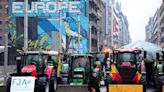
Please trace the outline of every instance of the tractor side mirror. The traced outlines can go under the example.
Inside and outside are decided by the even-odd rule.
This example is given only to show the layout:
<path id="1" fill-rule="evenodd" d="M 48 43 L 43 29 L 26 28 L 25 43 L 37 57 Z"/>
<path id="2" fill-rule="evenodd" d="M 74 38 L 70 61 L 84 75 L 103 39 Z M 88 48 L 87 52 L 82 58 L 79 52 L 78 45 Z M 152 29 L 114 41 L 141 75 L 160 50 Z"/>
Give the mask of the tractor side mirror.
<path id="1" fill-rule="evenodd" d="M 17 71 L 18 75 L 21 75 L 21 65 L 22 57 L 21 56 L 16 56 L 18 57 L 15 57 L 16 62 L 17 60 Z"/>
<path id="2" fill-rule="evenodd" d="M 20 56 L 16 56 L 15 59 L 17 61 L 21 61 L 22 59 L 22 57 Z"/>
<path id="3" fill-rule="evenodd" d="M 148 52 L 144 51 L 144 58 L 147 58 L 147 53 Z"/>
<path id="4" fill-rule="evenodd" d="M 156 59 L 159 60 L 160 60 L 159 57 L 159 53 L 156 53 Z"/>
<path id="5" fill-rule="evenodd" d="M 160 61 L 164 61 L 164 53 L 162 52 L 158 53 L 156 53 L 156 59 Z"/>
<path id="6" fill-rule="evenodd" d="M 164 62 L 164 51 L 162 51 L 162 58 Z"/>

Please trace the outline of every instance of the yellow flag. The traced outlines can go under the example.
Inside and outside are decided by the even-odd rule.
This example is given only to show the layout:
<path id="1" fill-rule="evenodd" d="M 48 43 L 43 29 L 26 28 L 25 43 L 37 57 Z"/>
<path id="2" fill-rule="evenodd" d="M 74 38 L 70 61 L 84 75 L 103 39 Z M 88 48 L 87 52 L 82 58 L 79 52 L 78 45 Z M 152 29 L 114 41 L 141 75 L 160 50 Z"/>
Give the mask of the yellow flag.
<path id="1" fill-rule="evenodd" d="M 61 69 L 61 64 L 60 53 L 58 56 L 58 63 L 57 76 L 59 77 Z"/>
<path id="2" fill-rule="evenodd" d="M 119 73 L 115 65 L 112 64 L 111 67 L 110 76 L 112 76 L 112 73 Z"/>

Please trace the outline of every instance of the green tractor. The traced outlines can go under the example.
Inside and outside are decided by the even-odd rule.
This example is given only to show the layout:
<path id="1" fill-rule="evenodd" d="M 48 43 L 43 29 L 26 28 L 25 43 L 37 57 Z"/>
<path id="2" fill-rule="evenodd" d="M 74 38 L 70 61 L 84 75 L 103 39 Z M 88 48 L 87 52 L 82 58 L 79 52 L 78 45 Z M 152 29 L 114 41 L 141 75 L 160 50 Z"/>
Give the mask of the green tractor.
<path id="1" fill-rule="evenodd" d="M 68 84 L 69 83 L 68 78 L 69 80 L 68 76 L 69 78 L 69 54 L 64 54 L 63 59 L 60 61 L 62 61 L 61 64 L 61 68 L 60 75 L 61 81 L 58 83 L 64 84 Z"/>
<path id="2" fill-rule="evenodd" d="M 156 58 L 157 60 L 155 64 L 156 66 L 155 65 L 156 69 L 156 73 L 157 77 L 156 75 L 155 78 L 157 81 L 155 82 L 159 85 L 157 86 L 160 92 L 164 92 L 164 85 L 163 87 L 164 83 L 164 52 L 163 51 L 159 51 L 161 52 L 156 53 Z"/>
<path id="3" fill-rule="evenodd" d="M 93 67 L 93 56 L 89 54 L 72 54 L 71 56 L 70 54 L 69 68 L 70 66 L 69 73 L 69 81 L 70 85 L 78 85 L 87 84 L 89 80 L 89 77 L 91 73 L 91 71 Z"/>

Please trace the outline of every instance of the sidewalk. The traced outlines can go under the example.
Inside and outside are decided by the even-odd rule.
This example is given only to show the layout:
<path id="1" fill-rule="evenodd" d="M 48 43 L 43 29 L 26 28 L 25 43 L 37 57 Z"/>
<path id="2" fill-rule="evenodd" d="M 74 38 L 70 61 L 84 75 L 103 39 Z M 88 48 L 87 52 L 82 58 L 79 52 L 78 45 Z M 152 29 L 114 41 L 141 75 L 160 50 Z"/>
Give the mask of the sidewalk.
<path id="1" fill-rule="evenodd" d="M 4 77 L 0 77 L 0 86 L 3 86 L 4 84 Z"/>
<path id="2" fill-rule="evenodd" d="M 4 85 L 4 66 L 0 66 L 0 86 Z M 16 72 L 16 65 L 11 65 L 7 66 L 6 73 L 7 71 L 7 74 L 11 73 Z"/>

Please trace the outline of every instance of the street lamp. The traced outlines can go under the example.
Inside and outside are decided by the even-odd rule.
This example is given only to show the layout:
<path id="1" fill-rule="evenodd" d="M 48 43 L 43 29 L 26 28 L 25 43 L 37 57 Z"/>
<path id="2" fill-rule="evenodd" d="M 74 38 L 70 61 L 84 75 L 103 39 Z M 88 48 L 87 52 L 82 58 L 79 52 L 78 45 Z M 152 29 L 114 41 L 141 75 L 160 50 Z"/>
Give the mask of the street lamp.
<path id="1" fill-rule="evenodd" d="M 5 33 L 5 41 L 4 54 L 4 73 L 5 77 L 4 78 L 5 82 L 3 83 L 6 83 L 7 77 L 7 72 L 8 58 L 8 33 Z"/>
<path id="2" fill-rule="evenodd" d="M 24 11 L 24 15 L 25 13 L 24 18 L 24 47 L 27 51 L 28 49 L 28 0 L 25 0 L 24 5 L 25 6 Z"/>
<path id="3" fill-rule="evenodd" d="M 60 44 L 59 47 L 60 45 L 59 50 L 60 54 L 62 51 L 62 12 L 60 8 L 59 10 L 59 28 L 60 40 Z"/>

